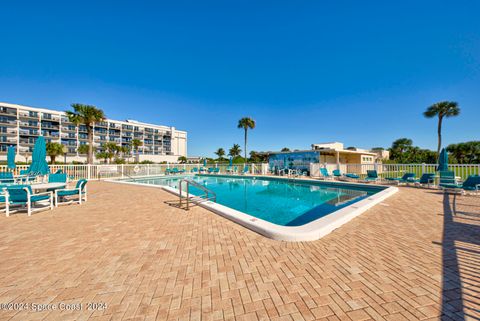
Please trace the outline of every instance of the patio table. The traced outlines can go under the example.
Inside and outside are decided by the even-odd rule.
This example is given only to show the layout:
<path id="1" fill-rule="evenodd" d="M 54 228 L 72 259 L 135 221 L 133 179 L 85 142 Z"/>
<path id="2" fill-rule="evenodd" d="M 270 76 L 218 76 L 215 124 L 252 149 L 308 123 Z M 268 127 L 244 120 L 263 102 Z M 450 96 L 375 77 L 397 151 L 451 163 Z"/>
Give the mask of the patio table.
<path id="1" fill-rule="evenodd" d="M 34 184 L 30 185 L 33 191 L 39 191 L 51 189 L 56 189 L 65 188 L 66 184 L 67 183 L 63 183 L 59 182 L 60 183 L 44 183 Z"/>

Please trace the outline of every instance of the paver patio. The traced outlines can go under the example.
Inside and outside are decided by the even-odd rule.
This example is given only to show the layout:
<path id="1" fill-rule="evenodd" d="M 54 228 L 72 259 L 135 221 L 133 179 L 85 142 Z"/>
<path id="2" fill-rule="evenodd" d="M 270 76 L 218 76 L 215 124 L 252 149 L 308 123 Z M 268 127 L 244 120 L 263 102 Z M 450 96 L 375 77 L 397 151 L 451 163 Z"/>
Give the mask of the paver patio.
<path id="1" fill-rule="evenodd" d="M 89 203 L 62 207 L 49 212 L 40 212 L 28 218 L 24 213 L 0 218 L 0 303 L 14 302 L 51 303 L 57 306 L 61 302 L 73 303 L 104 302 L 108 308 L 100 311 L 86 310 L 85 304 L 82 311 L 0 311 L 0 320 L 267 320 L 479 320 L 480 313 L 480 197 L 445 196 L 439 192 L 402 187 L 398 193 L 322 239 L 314 242 L 289 243 L 270 240 L 200 207 L 195 207 L 187 212 L 163 203 L 176 197 L 159 189 L 122 185 L 104 182 L 91 182 L 89 188 Z"/>

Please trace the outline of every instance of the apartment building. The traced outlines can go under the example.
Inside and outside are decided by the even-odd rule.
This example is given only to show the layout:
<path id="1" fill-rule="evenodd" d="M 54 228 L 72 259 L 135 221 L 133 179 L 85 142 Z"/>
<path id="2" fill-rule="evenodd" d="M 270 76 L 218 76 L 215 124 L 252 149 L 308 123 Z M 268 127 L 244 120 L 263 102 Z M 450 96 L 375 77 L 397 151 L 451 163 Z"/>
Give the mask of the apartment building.
<path id="1" fill-rule="evenodd" d="M 31 159 L 31 155 L 35 141 L 38 136 L 43 135 L 47 142 L 58 142 L 65 146 L 67 162 L 74 161 L 86 161 L 86 155 L 79 153 L 79 147 L 88 143 L 87 128 L 82 125 L 77 126 L 69 121 L 64 112 L 48 109 L 5 103 L 0 102 L 0 160 L 5 160 L 8 146 L 16 146 L 17 155 L 16 161 L 25 161 Z M 187 156 L 187 132 L 178 130 L 173 127 L 144 123 L 132 120 L 120 121 L 108 119 L 102 122 L 96 123 L 94 127 L 94 146 L 97 151 L 102 151 L 104 143 L 113 142 L 120 146 L 129 146 L 133 139 L 139 139 L 144 144 L 139 148 L 138 161 L 149 160 L 155 162 L 176 162 L 180 156 Z"/>

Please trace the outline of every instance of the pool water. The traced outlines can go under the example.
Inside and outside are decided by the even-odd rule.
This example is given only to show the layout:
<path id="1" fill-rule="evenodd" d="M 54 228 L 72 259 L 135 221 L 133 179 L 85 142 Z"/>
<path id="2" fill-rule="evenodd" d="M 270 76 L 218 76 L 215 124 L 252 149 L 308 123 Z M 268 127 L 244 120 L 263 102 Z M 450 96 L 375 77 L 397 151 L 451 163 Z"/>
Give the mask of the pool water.
<path id="1" fill-rule="evenodd" d="M 296 181 L 262 177 L 218 176 L 197 175 L 188 177 L 216 193 L 217 203 L 278 225 L 287 226 L 298 226 L 308 223 L 354 203 L 376 193 L 384 188 L 364 186 L 313 181 Z M 161 177 L 134 179 L 128 179 L 131 182 L 167 186 L 178 188 L 178 182 L 186 176 L 172 176 L 170 177 Z M 203 195 L 204 192 L 190 185 L 190 193 L 196 195 Z"/>

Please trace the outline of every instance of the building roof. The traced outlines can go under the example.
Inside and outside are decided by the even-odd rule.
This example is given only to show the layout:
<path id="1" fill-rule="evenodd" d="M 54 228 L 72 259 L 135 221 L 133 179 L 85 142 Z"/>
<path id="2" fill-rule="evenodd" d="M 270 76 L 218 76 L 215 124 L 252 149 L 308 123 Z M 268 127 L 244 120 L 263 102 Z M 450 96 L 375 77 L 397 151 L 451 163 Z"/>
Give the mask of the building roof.
<path id="1" fill-rule="evenodd" d="M 186 133 L 186 131 L 179 130 L 174 127 L 167 126 L 163 125 L 159 125 L 148 123 L 138 122 L 140 121 L 129 120 L 121 121 L 107 118 L 106 120 L 113 123 L 129 125 L 136 125 L 146 127 L 150 127 L 165 130 L 174 130 L 178 132 L 182 132 Z M 61 115 L 59 116 L 66 115 L 64 111 L 55 110 L 43 108 L 33 107 L 24 105 L 14 104 L 4 102 L 0 102 L 0 105 L 6 107 L 15 108 L 33 111 L 52 114 Z"/>

